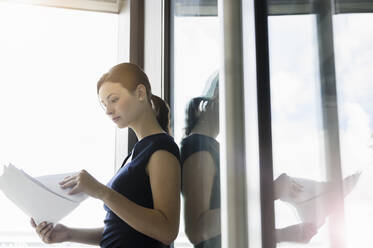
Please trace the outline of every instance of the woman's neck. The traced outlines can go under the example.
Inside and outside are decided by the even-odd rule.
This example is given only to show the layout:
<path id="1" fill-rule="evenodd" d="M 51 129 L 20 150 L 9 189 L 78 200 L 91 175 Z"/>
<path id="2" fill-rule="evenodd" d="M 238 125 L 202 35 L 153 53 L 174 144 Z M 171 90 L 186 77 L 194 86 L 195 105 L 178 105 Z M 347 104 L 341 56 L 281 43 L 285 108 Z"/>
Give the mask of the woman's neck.
<path id="1" fill-rule="evenodd" d="M 159 133 L 163 133 L 166 132 L 162 129 L 157 120 L 153 110 L 152 109 L 145 111 L 135 122 L 128 126 L 133 129 L 138 139 L 139 140 L 140 140 L 147 136 Z"/>
<path id="2" fill-rule="evenodd" d="M 200 134 L 208 136 L 214 138 L 216 138 L 218 133 L 215 132 L 214 128 L 212 128 L 208 125 L 206 124 L 210 123 L 206 120 L 206 122 L 202 121 L 199 121 L 196 125 L 191 131 L 191 134 Z"/>

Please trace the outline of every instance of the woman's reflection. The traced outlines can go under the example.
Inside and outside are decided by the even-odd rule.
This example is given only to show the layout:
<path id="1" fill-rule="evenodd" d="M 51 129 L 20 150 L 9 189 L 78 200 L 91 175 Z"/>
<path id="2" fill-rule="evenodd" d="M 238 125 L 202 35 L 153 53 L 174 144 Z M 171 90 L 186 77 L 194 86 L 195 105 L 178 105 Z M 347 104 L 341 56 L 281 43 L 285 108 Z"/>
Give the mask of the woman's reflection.
<path id="1" fill-rule="evenodd" d="M 185 219 L 185 231 L 190 241 L 197 247 L 220 247 L 221 242 L 220 213 L 220 187 L 219 144 L 216 139 L 219 132 L 219 109 L 217 97 L 198 97 L 191 100 L 187 109 L 187 113 L 185 133 L 186 137 L 182 140 L 181 147 L 182 179 L 182 193 L 184 197 Z"/>
<path id="2" fill-rule="evenodd" d="M 212 247 L 217 248 L 221 247 L 220 204 L 220 176 L 219 153 L 219 144 L 216 139 L 219 133 L 219 101 L 218 74 L 213 80 L 209 80 L 209 89 L 204 96 L 191 99 L 186 109 L 186 119 L 185 136 L 181 143 L 182 183 L 182 193 L 184 198 L 185 226 L 185 231 L 190 241 L 198 248 Z M 324 223 L 326 218 L 335 207 L 332 203 L 335 192 L 328 183 L 290 177 L 285 173 L 274 180 L 274 200 L 279 199 L 289 203 L 295 207 L 302 222 L 298 224 L 276 229 L 275 233 L 277 242 L 287 242 L 308 243 Z M 344 193 L 348 194 L 354 187 L 360 174 L 354 174 L 343 181 Z"/>

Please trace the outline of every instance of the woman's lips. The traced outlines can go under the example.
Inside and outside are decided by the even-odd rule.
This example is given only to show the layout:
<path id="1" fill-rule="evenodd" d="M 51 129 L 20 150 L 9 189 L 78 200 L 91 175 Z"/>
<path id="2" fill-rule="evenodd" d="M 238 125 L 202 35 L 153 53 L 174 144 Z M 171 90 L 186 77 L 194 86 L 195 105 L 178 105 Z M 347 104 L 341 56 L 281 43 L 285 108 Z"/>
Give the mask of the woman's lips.
<path id="1" fill-rule="evenodd" d="M 113 119 L 114 123 L 115 122 L 119 120 L 120 118 L 121 117 L 116 117 L 114 118 Z"/>

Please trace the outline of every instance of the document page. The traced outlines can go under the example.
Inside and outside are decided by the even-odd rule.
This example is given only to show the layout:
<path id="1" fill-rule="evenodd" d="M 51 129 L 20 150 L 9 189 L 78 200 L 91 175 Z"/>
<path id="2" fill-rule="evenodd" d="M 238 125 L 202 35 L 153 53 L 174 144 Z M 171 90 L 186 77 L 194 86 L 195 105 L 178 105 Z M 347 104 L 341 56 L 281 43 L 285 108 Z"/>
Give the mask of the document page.
<path id="1" fill-rule="evenodd" d="M 0 176 L 0 188 L 3 193 L 28 216 L 34 218 L 35 222 L 38 224 L 44 221 L 56 223 L 73 211 L 81 202 L 88 197 L 82 193 L 75 195 L 68 195 L 69 189 L 62 190 L 58 183 L 67 176 L 72 175 L 76 173 L 59 174 L 34 178 L 23 171 L 18 169 L 14 165 L 4 166 L 3 175 Z"/>

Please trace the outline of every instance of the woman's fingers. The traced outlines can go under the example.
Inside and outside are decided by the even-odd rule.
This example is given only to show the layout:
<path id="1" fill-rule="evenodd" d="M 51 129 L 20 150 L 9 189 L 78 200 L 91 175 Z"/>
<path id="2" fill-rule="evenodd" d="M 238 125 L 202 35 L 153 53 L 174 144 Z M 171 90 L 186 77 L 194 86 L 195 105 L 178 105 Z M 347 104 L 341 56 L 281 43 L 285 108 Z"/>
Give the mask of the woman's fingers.
<path id="1" fill-rule="evenodd" d="M 294 191 L 298 192 L 302 192 L 303 191 L 303 187 L 297 184 L 294 184 L 293 187 Z"/>
<path id="2" fill-rule="evenodd" d="M 50 231 L 52 229 L 53 225 L 51 223 L 47 225 L 46 224 L 45 228 L 42 229 L 40 233 L 42 237 L 43 236 L 44 237 L 48 231 Z"/>
<path id="3" fill-rule="evenodd" d="M 300 184 L 293 180 L 291 182 L 292 189 L 297 192 L 301 192 L 302 191 L 304 187 Z"/>
<path id="4" fill-rule="evenodd" d="M 46 227 L 46 222 L 43 222 L 36 227 L 36 231 L 39 235 L 41 231 L 41 230 Z"/>
<path id="5" fill-rule="evenodd" d="M 52 237 L 50 237 L 53 231 L 53 224 L 52 227 L 46 232 L 45 233 L 43 237 L 43 241 L 47 243 L 50 242 L 51 238 Z"/>
<path id="6" fill-rule="evenodd" d="M 71 181 L 75 181 L 76 177 L 77 176 L 67 176 L 69 177 L 65 177 L 61 182 L 58 183 L 61 185 Z"/>
<path id="7" fill-rule="evenodd" d="M 74 177 L 76 175 L 70 175 L 72 176 L 67 176 L 62 180 L 65 181 L 66 181 Z"/>
<path id="8" fill-rule="evenodd" d="M 61 185 L 62 188 L 65 188 L 74 187 L 77 183 L 75 179 L 75 178 L 73 179 L 68 180 L 70 181 L 65 182 L 62 184 Z"/>
<path id="9" fill-rule="evenodd" d="M 33 218 L 31 218 L 30 222 L 32 227 L 34 228 L 38 227 L 37 226 Z"/>
<path id="10" fill-rule="evenodd" d="M 80 191 L 80 190 L 77 184 L 72 190 L 70 190 L 68 194 L 71 194 L 69 195 L 74 194 L 81 192 Z"/>
<path id="11" fill-rule="evenodd" d="M 318 230 L 317 231 L 317 226 L 315 224 L 311 223 L 305 223 L 303 227 L 303 230 L 304 240 L 307 244 L 312 238 L 312 237 L 316 235 Z"/>
<path id="12" fill-rule="evenodd" d="M 51 235 L 53 232 L 53 224 L 51 223 L 47 224 L 46 222 L 42 222 L 41 224 L 36 226 L 36 225 L 35 221 L 31 218 L 31 222 L 32 226 L 34 223 L 36 231 L 38 235 L 39 235 L 43 242 L 48 243 L 49 243 L 51 239 Z"/>
<path id="13" fill-rule="evenodd" d="M 299 188 L 303 188 L 303 185 L 302 185 L 293 179 L 292 178 L 292 182 L 291 180 L 292 184 L 293 184 L 299 187 Z"/>
<path id="14" fill-rule="evenodd" d="M 43 222 L 43 223 L 37 226 L 36 231 L 40 236 L 43 236 L 46 231 L 53 226 L 52 224 L 48 224 L 45 222 Z"/>
<path id="15" fill-rule="evenodd" d="M 68 177 L 66 177 L 61 181 L 59 183 L 60 185 L 66 182 L 70 177 L 69 175 Z"/>

